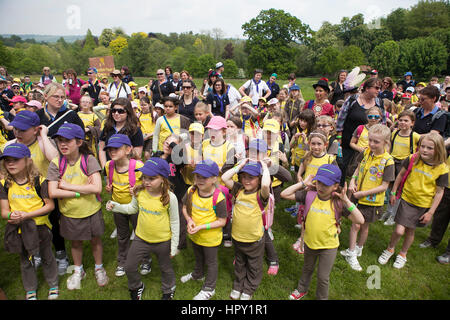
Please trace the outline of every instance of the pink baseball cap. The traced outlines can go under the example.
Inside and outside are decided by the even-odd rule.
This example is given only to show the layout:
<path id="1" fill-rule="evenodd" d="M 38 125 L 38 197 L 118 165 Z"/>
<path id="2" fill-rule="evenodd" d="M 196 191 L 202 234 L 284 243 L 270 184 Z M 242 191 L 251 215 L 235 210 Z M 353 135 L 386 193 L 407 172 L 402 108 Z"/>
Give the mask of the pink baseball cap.
<path id="1" fill-rule="evenodd" d="M 39 101 L 35 100 L 32 100 L 26 103 L 27 106 L 36 107 L 38 109 L 42 109 L 42 105 Z"/>
<path id="2" fill-rule="evenodd" d="M 12 101 L 12 103 L 18 102 L 27 103 L 26 97 L 25 99 L 23 96 L 14 96 L 11 101 Z"/>
<path id="3" fill-rule="evenodd" d="M 219 116 L 213 116 L 206 127 L 207 128 L 218 130 L 227 128 L 227 123 L 225 119 L 223 117 Z"/>

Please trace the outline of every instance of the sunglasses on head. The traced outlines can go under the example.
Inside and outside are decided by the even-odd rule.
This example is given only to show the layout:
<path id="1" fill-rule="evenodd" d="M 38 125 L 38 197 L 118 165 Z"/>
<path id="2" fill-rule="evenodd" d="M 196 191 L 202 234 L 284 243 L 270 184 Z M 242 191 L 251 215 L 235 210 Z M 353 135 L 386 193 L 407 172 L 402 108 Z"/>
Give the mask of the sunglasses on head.
<path id="1" fill-rule="evenodd" d="M 124 109 L 119 109 L 113 108 L 112 110 L 111 108 L 111 113 L 117 113 L 122 114 L 126 113 L 126 110 Z"/>
<path id="2" fill-rule="evenodd" d="M 380 116 L 378 115 L 369 115 L 367 116 L 369 120 L 371 120 L 376 119 L 376 120 L 380 119 Z"/>

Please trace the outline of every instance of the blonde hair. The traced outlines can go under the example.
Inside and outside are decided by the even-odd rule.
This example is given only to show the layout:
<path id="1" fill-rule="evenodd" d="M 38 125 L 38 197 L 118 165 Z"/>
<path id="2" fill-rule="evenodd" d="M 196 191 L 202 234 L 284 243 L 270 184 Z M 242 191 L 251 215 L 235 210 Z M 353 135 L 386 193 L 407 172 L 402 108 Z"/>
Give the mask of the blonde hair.
<path id="1" fill-rule="evenodd" d="M 30 158 L 24 158 L 26 161 L 26 166 L 25 168 L 26 172 L 26 176 L 28 180 L 28 184 L 34 189 L 34 182 L 36 178 L 36 177 L 40 176 L 40 174 L 38 170 L 34 164 L 32 159 Z M 13 176 L 9 173 L 5 166 L 5 161 L 1 160 L 0 172 L 1 176 L 5 179 L 5 187 L 11 187 L 14 180 Z"/>
<path id="2" fill-rule="evenodd" d="M 66 97 L 66 91 L 63 85 L 62 85 L 58 83 L 51 82 L 46 86 L 44 90 L 44 94 L 47 100 L 48 96 L 49 96 L 53 95 L 56 91 L 61 90 L 62 90 L 65 97 Z"/>
<path id="3" fill-rule="evenodd" d="M 316 137 L 322 140 L 325 146 L 329 145 L 328 144 L 328 138 L 323 130 L 317 129 L 316 129 L 309 134 L 308 139 L 308 143 L 309 145 L 312 138 L 315 138 Z M 305 155 L 303 159 L 303 161 L 305 168 L 311 162 L 312 158 L 312 151 L 308 151 Z M 326 152 L 326 147 L 325 150 Z"/>
<path id="4" fill-rule="evenodd" d="M 441 164 L 446 162 L 447 155 L 444 143 L 443 137 L 439 134 L 434 132 L 431 132 L 421 136 L 418 143 L 418 145 L 419 149 L 422 142 L 422 141 L 426 139 L 432 141 L 434 145 L 434 153 L 431 165 L 433 166 L 437 166 Z M 419 156 L 416 159 L 414 165 L 418 163 L 421 158 L 419 152 Z"/>
<path id="5" fill-rule="evenodd" d="M 169 192 L 171 188 L 171 185 L 167 177 L 159 176 L 161 177 L 163 181 L 161 185 L 161 195 L 160 200 L 163 205 L 166 206 L 170 203 L 170 196 Z M 139 185 L 137 185 L 133 188 L 133 192 L 134 196 L 137 196 L 139 192 L 140 192 L 145 189 L 144 183 Z"/>
<path id="6" fill-rule="evenodd" d="M 369 136 L 375 134 L 380 135 L 384 141 L 385 143 L 385 150 L 389 152 L 390 151 L 391 143 L 391 132 L 390 128 L 383 124 L 376 124 L 369 128 L 368 133 Z"/>
<path id="7" fill-rule="evenodd" d="M 200 109 L 202 110 L 206 113 L 210 113 L 211 111 L 210 107 L 209 105 L 204 103 L 204 102 L 199 101 L 195 106 L 194 108 L 194 112 L 196 109 Z"/>
<path id="8" fill-rule="evenodd" d="M 336 134 L 336 124 L 334 120 L 331 116 L 325 115 L 321 115 L 316 118 L 316 127 L 319 122 L 325 122 L 333 127 L 333 129 L 330 133 L 329 135 L 331 136 L 335 134 Z"/>
<path id="9" fill-rule="evenodd" d="M 90 98 L 89 94 L 84 94 L 86 95 L 81 96 L 80 101 L 80 111 L 81 109 L 81 100 L 84 99 L 88 99 L 89 103 L 89 109 L 92 113 L 93 111 L 93 101 L 91 97 Z"/>

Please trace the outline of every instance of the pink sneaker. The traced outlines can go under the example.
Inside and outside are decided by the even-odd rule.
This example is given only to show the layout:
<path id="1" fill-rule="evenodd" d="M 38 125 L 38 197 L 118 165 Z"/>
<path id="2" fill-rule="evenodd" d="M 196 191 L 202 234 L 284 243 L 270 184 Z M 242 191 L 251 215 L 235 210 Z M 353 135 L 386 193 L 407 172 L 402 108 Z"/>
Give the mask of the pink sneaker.
<path id="1" fill-rule="evenodd" d="M 266 272 L 270 275 L 277 275 L 279 267 L 279 265 L 273 265 L 268 268 L 268 272 Z"/>
<path id="2" fill-rule="evenodd" d="M 290 300 L 299 300 L 303 298 L 307 293 L 308 292 L 299 292 L 297 289 L 293 291 L 289 297 Z"/>

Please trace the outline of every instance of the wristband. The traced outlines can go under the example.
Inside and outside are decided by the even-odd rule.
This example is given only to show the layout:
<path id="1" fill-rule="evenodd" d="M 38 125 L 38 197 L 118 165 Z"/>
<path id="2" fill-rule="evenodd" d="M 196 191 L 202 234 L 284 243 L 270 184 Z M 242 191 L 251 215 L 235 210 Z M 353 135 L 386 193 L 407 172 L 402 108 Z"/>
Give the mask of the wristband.
<path id="1" fill-rule="evenodd" d="M 352 176 L 353 179 L 357 180 L 358 178 L 358 176 L 354 176 L 356 175 Z"/>
<path id="2" fill-rule="evenodd" d="M 79 194 L 81 193 L 75 192 L 75 198 L 80 198 L 81 195 Z"/>
<path id="3" fill-rule="evenodd" d="M 337 139 L 342 139 L 342 136 L 341 135 L 337 135 L 336 138 Z"/>
<path id="4" fill-rule="evenodd" d="M 207 222 L 206 226 L 206 230 L 210 230 L 211 227 L 209 222 L 208 224 Z"/>
<path id="5" fill-rule="evenodd" d="M 10 220 L 10 217 L 12 212 L 9 212 L 7 218 L 7 220 Z"/>
<path id="6" fill-rule="evenodd" d="M 396 196 L 397 191 L 396 193 L 396 191 L 391 191 L 391 195 L 394 196 Z"/>
<path id="7" fill-rule="evenodd" d="M 351 206 L 346 209 L 350 212 L 352 212 L 356 207 L 356 206 L 353 202 Z"/>

